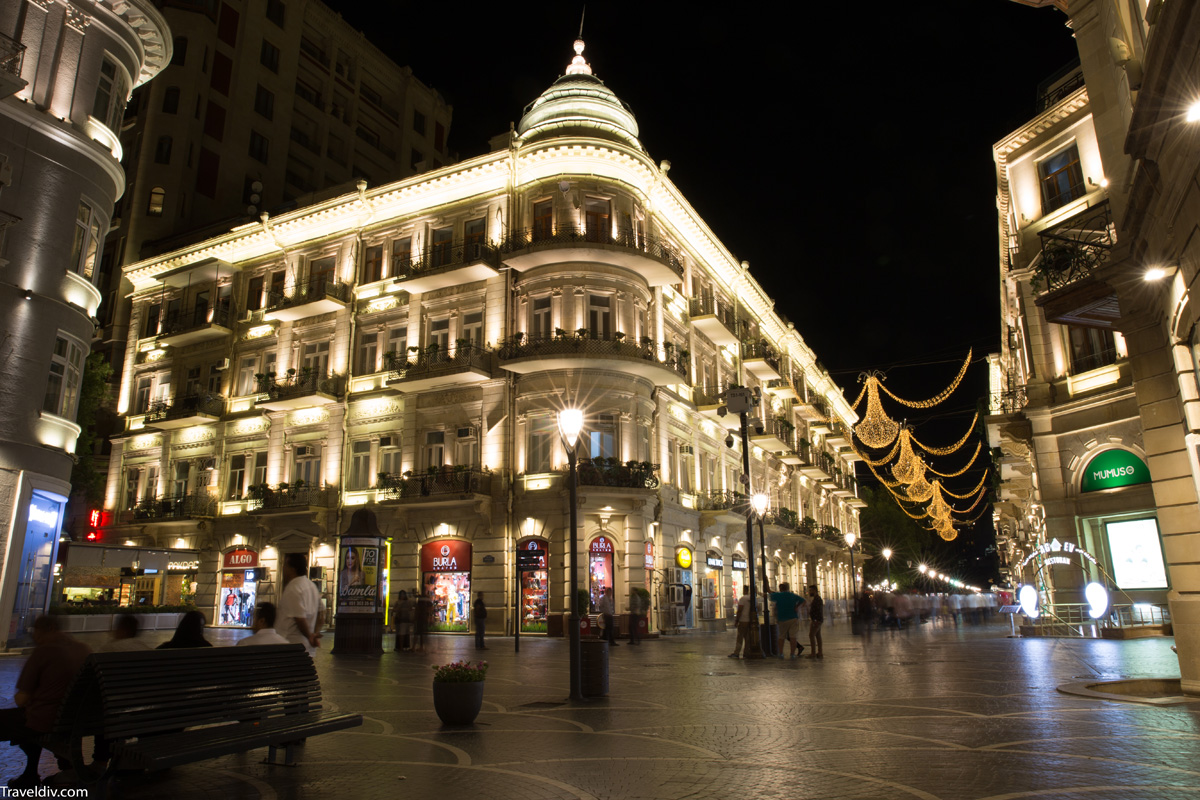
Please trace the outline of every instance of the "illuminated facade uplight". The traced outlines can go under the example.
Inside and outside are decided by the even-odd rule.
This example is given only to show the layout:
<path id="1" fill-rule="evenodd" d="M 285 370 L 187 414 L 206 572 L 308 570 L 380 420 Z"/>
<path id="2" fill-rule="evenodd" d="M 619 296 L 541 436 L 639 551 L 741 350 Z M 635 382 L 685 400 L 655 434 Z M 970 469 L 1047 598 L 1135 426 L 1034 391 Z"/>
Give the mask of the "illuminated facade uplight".
<path id="1" fill-rule="evenodd" d="M 1187 122 L 1196 122 L 1200 121 L 1200 100 L 1197 100 L 1189 107 L 1185 118 Z"/>
<path id="2" fill-rule="evenodd" d="M 1143 277 L 1145 281 L 1152 282 L 1160 280 L 1166 275 L 1166 271 L 1160 267 L 1153 267 L 1146 270 Z"/>

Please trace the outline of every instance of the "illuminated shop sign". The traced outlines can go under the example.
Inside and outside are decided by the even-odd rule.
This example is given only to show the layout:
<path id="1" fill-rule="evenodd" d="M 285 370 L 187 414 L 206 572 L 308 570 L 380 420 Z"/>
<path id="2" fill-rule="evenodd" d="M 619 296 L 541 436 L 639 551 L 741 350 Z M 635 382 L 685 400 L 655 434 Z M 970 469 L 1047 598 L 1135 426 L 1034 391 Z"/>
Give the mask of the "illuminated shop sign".
<path id="1" fill-rule="evenodd" d="M 644 557 L 644 568 L 647 570 L 654 570 L 654 543 L 650 541 L 645 542 Z"/>
<path id="2" fill-rule="evenodd" d="M 442 540 L 428 543 L 421 548 L 421 566 L 422 572 L 468 572 L 471 568 L 471 545 L 467 542 L 456 540 Z"/>
<path id="3" fill-rule="evenodd" d="M 1092 554 L 1069 541 L 1061 543 L 1056 539 L 1042 544 L 1020 563 L 1022 568 L 1035 558 L 1044 564 L 1069 564 L 1072 555 L 1077 555 L 1095 564 L 1097 559 Z"/>
<path id="4" fill-rule="evenodd" d="M 685 569 L 691 568 L 693 559 L 691 550 L 684 548 L 677 549 L 676 558 L 676 562 L 679 567 Z"/>
<path id="5" fill-rule="evenodd" d="M 199 560 L 185 561 L 176 561 L 168 562 L 168 571 L 194 571 L 199 569 Z"/>
<path id="6" fill-rule="evenodd" d="M 720 556 L 710 554 L 706 556 L 706 563 L 708 567 L 719 568 L 723 567 L 723 558 Z"/>
<path id="7" fill-rule="evenodd" d="M 236 549 L 225 554 L 223 560 L 223 569 L 237 569 L 254 567 L 258 566 L 258 556 L 257 552 L 247 549 Z"/>
<path id="8" fill-rule="evenodd" d="M 1128 451 L 1120 449 L 1113 449 L 1102 452 L 1090 460 L 1084 472 L 1081 483 L 1081 492 L 1091 492 L 1133 485 L 1149 483 L 1151 479 L 1148 467 L 1139 457 Z"/>
<path id="9" fill-rule="evenodd" d="M 1164 589 L 1169 588 L 1157 524 L 1154 518 L 1105 523 L 1112 563 L 1114 577 L 1120 589 Z"/>
<path id="10" fill-rule="evenodd" d="M 731 562 L 731 566 L 733 570 L 746 570 L 747 566 L 747 560 L 734 558 Z"/>
<path id="11" fill-rule="evenodd" d="M 30 504 L 28 514 L 29 523 L 37 523 L 52 528 L 57 528 L 59 520 L 58 509 L 48 509 L 41 506 L 35 502 Z"/>

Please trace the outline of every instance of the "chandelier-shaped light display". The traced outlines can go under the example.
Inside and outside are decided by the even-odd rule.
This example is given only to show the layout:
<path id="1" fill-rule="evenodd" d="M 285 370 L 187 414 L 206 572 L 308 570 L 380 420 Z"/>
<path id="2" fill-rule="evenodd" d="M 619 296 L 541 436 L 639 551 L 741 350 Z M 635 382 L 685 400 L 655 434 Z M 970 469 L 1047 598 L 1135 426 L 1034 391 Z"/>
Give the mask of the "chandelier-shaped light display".
<path id="1" fill-rule="evenodd" d="M 867 409 L 862 419 L 854 428 L 854 432 L 865 445 L 871 448 L 880 449 L 887 447 L 895 440 L 900 430 L 900 424 L 893 420 L 884 412 L 879 395 L 879 379 L 877 374 L 868 374 L 865 379 L 864 391 L 867 399 Z"/>
<path id="2" fill-rule="evenodd" d="M 934 486 L 927 481 L 925 475 L 926 467 L 923 461 L 918 459 L 914 479 L 910 481 L 906 491 L 908 498 L 914 502 L 924 502 L 930 500 L 934 494 Z"/>
<path id="3" fill-rule="evenodd" d="M 911 483 L 916 479 L 921 462 L 913 450 L 911 432 L 905 427 L 899 434 L 899 454 L 896 462 L 892 468 L 893 478 L 902 483 Z"/>
<path id="4" fill-rule="evenodd" d="M 952 508 L 946 500 L 941 488 L 940 481 L 936 479 L 931 483 L 931 494 L 929 506 L 927 512 L 930 517 L 936 521 L 951 521 Z"/>

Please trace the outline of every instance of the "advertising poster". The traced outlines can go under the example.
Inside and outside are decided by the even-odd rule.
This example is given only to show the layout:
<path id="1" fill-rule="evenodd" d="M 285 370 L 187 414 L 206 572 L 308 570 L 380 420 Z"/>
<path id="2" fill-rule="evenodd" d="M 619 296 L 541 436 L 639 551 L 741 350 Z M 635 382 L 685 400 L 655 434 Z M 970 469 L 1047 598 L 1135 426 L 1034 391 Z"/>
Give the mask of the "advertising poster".
<path id="1" fill-rule="evenodd" d="M 337 613 L 374 613 L 379 611 L 380 585 L 380 540 L 372 538 L 352 539 L 342 539 L 339 563 Z"/>
<path id="2" fill-rule="evenodd" d="M 1168 583 L 1157 524 L 1153 518 L 1106 523 L 1106 527 L 1112 561 L 1114 578 L 1121 589 L 1167 589 Z"/>

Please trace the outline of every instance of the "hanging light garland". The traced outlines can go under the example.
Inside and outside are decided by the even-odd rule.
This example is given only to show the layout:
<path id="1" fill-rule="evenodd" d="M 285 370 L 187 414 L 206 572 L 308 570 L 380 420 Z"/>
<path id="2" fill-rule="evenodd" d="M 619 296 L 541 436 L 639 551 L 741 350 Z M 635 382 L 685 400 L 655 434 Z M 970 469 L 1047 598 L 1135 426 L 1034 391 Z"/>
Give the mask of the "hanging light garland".
<path id="1" fill-rule="evenodd" d="M 901 425 L 893 420 L 884 412 L 879 395 L 880 380 L 878 373 L 866 373 L 859 378 L 865 381 L 864 389 L 867 399 L 867 409 L 862 419 L 854 428 L 854 432 L 863 443 L 869 447 L 879 449 L 886 447 L 895 441 Z"/>
<path id="2" fill-rule="evenodd" d="M 962 381 L 971 362 L 972 350 L 969 349 L 966 359 L 950 386 L 933 398 L 923 401 L 911 401 L 900 397 L 891 392 L 881 383 L 879 388 L 890 397 L 905 406 L 916 408 L 929 408 L 939 404 L 949 397 Z"/>
<path id="3" fill-rule="evenodd" d="M 967 431 L 960 440 L 953 445 L 941 448 L 931 447 L 922 443 L 914 437 L 912 437 L 913 442 L 924 451 L 931 454 L 944 456 L 952 454 L 962 447 L 970 438 L 975 431 L 975 427 L 978 421 L 978 412 L 976 412 Z"/>
<path id="4" fill-rule="evenodd" d="M 929 483 L 925 477 L 925 463 L 918 458 L 918 466 L 914 474 L 914 479 L 910 481 L 906 491 L 908 498 L 914 502 L 924 502 L 930 500 L 934 493 L 934 485 Z"/>
<path id="5" fill-rule="evenodd" d="M 906 427 L 900 431 L 898 438 L 899 444 L 899 454 L 896 463 L 892 469 L 893 478 L 903 483 L 910 483 L 915 480 L 920 459 L 915 454 L 912 445 L 911 431 Z"/>
<path id="6" fill-rule="evenodd" d="M 977 441 L 975 450 L 971 458 L 966 465 L 956 472 L 942 473 L 927 465 L 927 470 L 932 473 L 940 477 L 949 478 L 957 477 L 965 473 L 973 464 L 981 451 L 981 443 Z"/>

